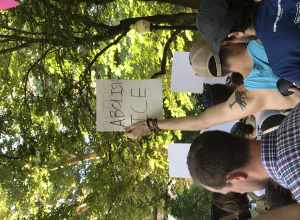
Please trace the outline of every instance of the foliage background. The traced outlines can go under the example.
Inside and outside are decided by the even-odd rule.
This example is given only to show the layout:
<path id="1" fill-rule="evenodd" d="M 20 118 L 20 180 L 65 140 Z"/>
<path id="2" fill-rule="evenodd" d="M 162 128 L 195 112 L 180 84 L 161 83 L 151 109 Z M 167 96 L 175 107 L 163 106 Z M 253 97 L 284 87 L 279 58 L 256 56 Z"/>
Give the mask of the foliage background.
<path id="1" fill-rule="evenodd" d="M 183 116 L 192 111 L 194 106 L 189 94 L 171 92 L 169 88 L 171 60 L 170 52 L 187 50 L 195 34 L 191 31 L 177 31 L 179 27 L 174 27 L 169 30 L 156 30 L 142 35 L 129 29 L 131 18 L 161 15 L 173 15 L 168 17 L 159 16 L 150 19 L 158 25 L 190 25 L 189 21 L 194 17 L 192 9 L 172 4 L 150 1 L 114 0 L 44 0 L 38 1 L 24 0 L 21 6 L 15 9 L 1 12 L 0 27 L 0 97 L 0 219 L 156 219 L 158 210 L 168 210 L 172 201 L 168 193 L 171 181 L 168 176 L 166 148 L 168 144 L 181 138 L 181 132 L 162 132 L 138 142 L 129 140 L 120 133 L 100 133 L 95 131 L 95 79 L 149 79 L 155 74 L 163 79 L 165 117 L 174 117 Z M 173 191 L 183 191 L 186 185 L 185 181 L 178 181 L 174 186 Z"/>

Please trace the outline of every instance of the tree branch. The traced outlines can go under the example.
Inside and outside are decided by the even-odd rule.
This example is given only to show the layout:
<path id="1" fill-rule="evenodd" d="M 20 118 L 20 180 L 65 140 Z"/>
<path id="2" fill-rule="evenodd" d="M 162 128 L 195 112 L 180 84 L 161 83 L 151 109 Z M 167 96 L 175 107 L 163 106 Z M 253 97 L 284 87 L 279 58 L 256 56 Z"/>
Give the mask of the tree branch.
<path id="1" fill-rule="evenodd" d="M 84 74 L 86 74 L 91 71 L 90 70 L 92 66 L 102 54 L 106 52 L 110 47 L 117 44 L 128 32 L 128 31 L 123 32 L 119 37 L 118 35 L 118 38 L 109 44 L 104 48 L 97 53 L 94 57 L 92 61 L 88 64 L 84 71 Z"/>
<path id="2" fill-rule="evenodd" d="M 195 9 L 199 9 L 200 3 L 200 1 L 198 0 L 140 0 L 138 1 L 149 2 L 154 2 L 163 3 L 167 3 L 175 5 L 178 5 L 184 7 L 189 7 Z"/>
<path id="3" fill-rule="evenodd" d="M 31 38 L 23 36 L 17 35 L 12 35 L 14 34 L 10 35 L 0 34 L 0 38 L 7 39 L 11 41 L 32 41 L 41 42 L 45 41 L 45 39 L 37 38 L 39 39 L 33 38 Z"/>
<path id="4" fill-rule="evenodd" d="M 23 34 L 38 35 L 44 35 L 45 33 L 32 32 L 18 29 L 14 28 L 1 24 L 0 23 L 0 27 L 5 29 L 13 31 L 19 33 Z"/>
<path id="5" fill-rule="evenodd" d="M 27 43 L 23 43 L 14 47 L 4 49 L 0 50 L 0 54 L 4 54 L 12 52 L 28 47 L 34 43 L 35 42 L 25 42 Z"/>
<path id="6" fill-rule="evenodd" d="M 178 30 L 172 33 L 170 38 L 167 41 L 164 48 L 163 55 L 161 63 L 161 70 L 158 72 L 152 75 L 151 79 L 156 78 L 160 76 L 165 74 L 166 72 L 166 67 L 168 55 L 170 49 L 171 43 L 175 40 L 177 36 L 181 31 L 182 30 Z"/>
<path id="7" fill-rule="evenodd" d="M 51 47 L 42 54 L 29 68 L 26 73 L 24 77 L 24 93 L 25 99 L 26 101 L 27 91 L 27 84 L 28 82 L 29 74 L 35 66 L 41 62 L 50 52 L 51 51 L 51 52 L 51 53 L 55 51 L 56 51 L 56 50 L 50 51 L 52 50 L 55 47 Z"/>
<path id="8" fill-rule="evenodd" d="M 151 25 L 151 31 L 162 30 L 186 30 L 197 31 L 197 29 L 196 25 L 173 25 L 169 26 L 163 25 Z"/>

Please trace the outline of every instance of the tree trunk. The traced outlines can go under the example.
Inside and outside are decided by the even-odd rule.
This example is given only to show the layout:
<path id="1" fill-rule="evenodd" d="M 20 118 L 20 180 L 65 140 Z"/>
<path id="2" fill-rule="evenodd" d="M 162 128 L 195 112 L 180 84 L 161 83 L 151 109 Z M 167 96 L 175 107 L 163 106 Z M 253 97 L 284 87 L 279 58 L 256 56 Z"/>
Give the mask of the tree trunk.
<path id="1" fill-rule="evenodd" d="M 191 30 L 196 30 L 191 26 L 195 25 L 195 13 L 177 13 L 179 14 L 159 15 L 141 17 L 129 18 L 120 21 L 120 25 L 111 26 L 88 19 L 84 16 L 75 16 L 73 15 L 69 17 L 77 22 L 80 22 L 88 27 L 92 27 L 96 29 L 98 33 L 94 35 L 90 34 L 80 36 L 76 36 L 74 33 L 70 33 L 66 34 L 66 36 L 58 34 L 57 33 L 68 32 L 63 29 L 58 28 L 55 34 L 40 33 L 36 36 L 29 33 L 29 34 L 24 33 L 20 34 L 18 30 L 11 30 L 11 34 L 4 34 L 0 35 L 0 40 L 4 43 L 0 43 L 0 45 L 6 45 L 0 50 L 0 54 L 4 54 L 30 47 L 34 44 L 47 44 L 52 46 L 61 47 L 65 48 L 74 47 L 106 41 L 112 39 L 121 34 L 127 33 L 130 29 L 130 26 L 140 20 L 146 20 L 150 22 L 154 25 L 165 25 L 163 24 L 171 25 L 168 29 Z M 8 45 L 7 46 L 7 42 L 14 42 L 15 44 Z"/>

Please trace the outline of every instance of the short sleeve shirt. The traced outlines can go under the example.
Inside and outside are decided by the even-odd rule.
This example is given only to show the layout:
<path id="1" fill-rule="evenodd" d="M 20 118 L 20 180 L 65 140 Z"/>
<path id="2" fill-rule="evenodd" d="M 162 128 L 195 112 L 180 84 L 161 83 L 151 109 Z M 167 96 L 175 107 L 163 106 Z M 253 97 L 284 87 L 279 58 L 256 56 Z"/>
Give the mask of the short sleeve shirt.
<path id="1" fill-rule="evenodd" d="M 300 0 L 263 0 L 257 12 L 256 25 L 256 35 L 262 42 L 265 48 L 269 61 L 271 67 L 275 75 L 300 85 Z"/>
<path id="2" fill-rule="evenodd" d="M 278 76 L 274 75 L 268 61 L 267 55 L 264 48 L 262 44 L 254 40 L 251 40 L 247 46 L 247 50 L 253 62 L 253 66 L 252 70 L 247 77 L 245 77 L 244 81 L 244 85 L 248 90 L 263 89 L 277 89 L 276 84 L 278 80 Z"/>
<path id="3" fill-rule="evenodd" d="M 278 129 L 263 136 L 261 141 L 261 159 L 263 164 L 269 175 L 274 181 L 278 183 L 285 188 L 289 189 L 293 195 L 294 199 L 300 204 L 300 104 L 298 104 L 284 120 L 281 124 Z"/>

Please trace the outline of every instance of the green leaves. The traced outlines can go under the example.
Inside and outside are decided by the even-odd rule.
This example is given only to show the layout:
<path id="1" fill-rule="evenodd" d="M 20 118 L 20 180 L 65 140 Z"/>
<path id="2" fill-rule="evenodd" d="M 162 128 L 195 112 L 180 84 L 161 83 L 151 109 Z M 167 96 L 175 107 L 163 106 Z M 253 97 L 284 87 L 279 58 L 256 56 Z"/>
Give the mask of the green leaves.
<path id="1" fill-rule="evenodd" d="M 198 186 L 193 185 L 189 188 L 185 188 L 181 193 L 178 193 L 176 198 L 170 201 L 169 206 L 171 214 L 175 217 L 181 220 L 192 220 L 196 219 L 205 220 L 210 219 L 211 197 L 209 193 L 204 191 L 204 190 L 199 188 Z"/>
<path id="2" fill-rule="evenodd" d="M 160 70 L 164 47 L 170 36 L 170 31 L 158 31 L 141 34 L 128 30 L 128 25 L 138 17 L 150 16 L 156 24 L 183 23 L 194 17 L 176 14 L 183 12 L 190 12 L 190 10 L 169 4 L 149 3 L 136 1 L 118 0 L 114 1 L 82 0 L 43 0 L 39 1 L 25 0 L 21 6 L 13 10 L 3 12 L 0 16 L 0 84 L 0 155 L 6 155 L 0 158 L 0 219 L 145 219 L 153 215 L 153 209 L 165 207 L 169 179 L 168 175 L 167 150 L 168 144 L 181 137 L 180 132 L 161 132 L 146 138 L 139 142 L 130 141 L 120 133 L 96 133 L 95 122 L 95 79 L 147 79 Z M 171 59 L 170 52 L 166 64 L 166 73 L 163 77 L 165 117 L 183 116 L 194 108 L 189 94 L 174 93 L 169 90 Z M 193 37 L 193 32 L 182 32 L 170 46 L 170 51 L 185 50 L 185 46 Z"/>

